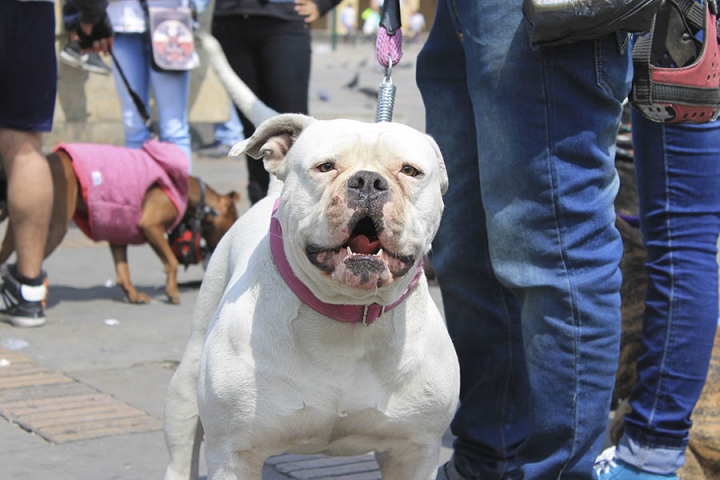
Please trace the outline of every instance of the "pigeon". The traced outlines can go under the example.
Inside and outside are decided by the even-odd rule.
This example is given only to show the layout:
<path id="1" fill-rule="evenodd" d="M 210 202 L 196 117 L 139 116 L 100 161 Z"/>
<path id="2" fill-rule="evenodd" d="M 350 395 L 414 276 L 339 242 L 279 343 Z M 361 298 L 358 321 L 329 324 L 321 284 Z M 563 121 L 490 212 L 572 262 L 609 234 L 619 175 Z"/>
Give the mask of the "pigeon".
<path id="1" fill-rule="evenodd" d="M 344 85 L 343 88 L 347 88 L 350 89 L 354 88 L 358 85 L 360 73 L 358 72 L 357 72 L 351 81 Z"/>

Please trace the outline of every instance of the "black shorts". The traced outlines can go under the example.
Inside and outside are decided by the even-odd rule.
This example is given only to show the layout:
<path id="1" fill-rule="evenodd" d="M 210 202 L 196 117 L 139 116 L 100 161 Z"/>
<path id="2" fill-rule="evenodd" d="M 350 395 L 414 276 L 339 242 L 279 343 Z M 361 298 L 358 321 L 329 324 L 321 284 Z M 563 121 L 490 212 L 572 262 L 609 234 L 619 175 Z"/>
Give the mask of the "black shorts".
<path id="1" fill-rule="evenodd" d="M 38 132 L 47 132 L 51 130 L 55 104 L 57 84 L 57 66 L 55 48 L 55 15 L 53 3 L 44 1 L 32 1 L 0 0 L 0 127 L 15 130 Z"/>

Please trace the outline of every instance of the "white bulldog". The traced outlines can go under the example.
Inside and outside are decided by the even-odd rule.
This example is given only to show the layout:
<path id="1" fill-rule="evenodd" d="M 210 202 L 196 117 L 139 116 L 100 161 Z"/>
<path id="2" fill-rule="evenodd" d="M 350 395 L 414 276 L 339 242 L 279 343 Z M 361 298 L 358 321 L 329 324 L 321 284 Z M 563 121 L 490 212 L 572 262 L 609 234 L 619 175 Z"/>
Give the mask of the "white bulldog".
<path id="1" fill-rule="evenodd" d="M 171 456 L 165 479 L 197 478 L 198 452 L 204 433 L 209 479 L 260 479 L 265 458 L 285 452 L 300 454 L 356 455 L 374 451 L 384 479 L 435 479 L 442 437 L 455 411 L 460 386 L 457 358 L 442 318 L 429 294 L 421 264 L 440 222 L 447 181 L 443 160 L 433 139 L 405 125 L 344 120 L 319 121 L 302 115 L 280 115 L 262 123 L 251 138 L 237 145 L 231 153 L 262 157 L 267 170 L 283 182 L 278 200 L 272 193 L 241 217 L 221 241 L 211 259 L 196 303 L 190 342 L 168 390 L 165 412 L 165 438 Z"/>

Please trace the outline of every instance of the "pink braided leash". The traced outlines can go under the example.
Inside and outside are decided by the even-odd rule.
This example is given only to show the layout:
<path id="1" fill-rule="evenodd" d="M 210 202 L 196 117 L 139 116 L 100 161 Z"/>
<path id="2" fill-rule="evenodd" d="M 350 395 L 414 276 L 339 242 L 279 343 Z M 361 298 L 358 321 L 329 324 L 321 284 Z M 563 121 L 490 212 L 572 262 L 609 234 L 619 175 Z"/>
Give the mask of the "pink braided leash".
<path id="1" fill-rule="evenodd" d="M 385 68 L 389 68 L 390 64 L 389 60 L 392 59 L 392 66 L 396 65 L 401 59 L 403 54 L 402 49 L 402 31 L 398 27 L 394 35 L 389 35 L 385 27 L 381 25 L 377 34 L 376 47 L 376 53 L 379 64 Z"/>

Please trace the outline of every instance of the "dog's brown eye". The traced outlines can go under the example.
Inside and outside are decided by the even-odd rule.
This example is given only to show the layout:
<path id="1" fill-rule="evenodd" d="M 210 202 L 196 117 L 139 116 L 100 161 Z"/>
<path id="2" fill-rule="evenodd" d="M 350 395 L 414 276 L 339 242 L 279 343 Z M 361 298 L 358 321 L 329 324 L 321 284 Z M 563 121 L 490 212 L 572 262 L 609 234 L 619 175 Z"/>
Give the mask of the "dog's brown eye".
<path id="1" fill-rule="evenodd" d="M 330 162 L 326 162 L 321 164 L 316 168 L 321 172 L 326 173 L 334 169 L 334 163 Z"/>
<path id="2" fill-rule="evenodd" d="M 401 170 L 402 173 L 408 176 L 414 177 L 418 175 L 420 173 L 419 170 L 414 167 L 410 165 L 406 164 L 405 166 L 404 164 Z"/>

